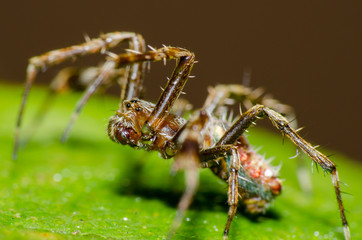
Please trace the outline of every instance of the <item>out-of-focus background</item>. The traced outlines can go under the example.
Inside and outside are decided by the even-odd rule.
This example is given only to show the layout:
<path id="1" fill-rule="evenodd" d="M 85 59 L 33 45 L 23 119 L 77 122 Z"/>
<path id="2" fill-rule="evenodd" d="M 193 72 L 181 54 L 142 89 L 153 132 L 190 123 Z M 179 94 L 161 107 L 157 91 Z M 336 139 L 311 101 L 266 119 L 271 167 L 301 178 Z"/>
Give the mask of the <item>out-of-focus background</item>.
<path id="1" fill-rule="evenodd" d="M 254 87 L 262 86 L 275 97 L 283 102 L 295 107 L 299 124 L 306 127 L 300 134 L 323 148 L 334 149 L 361 161 L 362 126 L 361 87 L 362 73 L 361 69 L 362 45 L 362 1 L 354 1 L 267 1 L 125 1 L 121 0 L 113 1 L 72 1 L 68 0 L 56 1 L 34 0 L 36 1 L 5 1 L 0 9 L 0 27 L 1 31 L 0 48 L 0 78 L 19 84 L 23 83 L 28 58 L 55 49 L 83 42 L 85 33 L 94 38 L 101 32 L 120 31 L 132 31 L 142 33 L 149 45 L 159 47 L 163 44 L 184 47 L 195 52 L 198 62 L 192 73 L 196 78 L 190 79 L 186 88 L 187 96 L 196 106 L 200 106 L 207 94 L 207 86 L 219 83 L 241 83 L 244 69 L 250 68 L 252 72 L 250 85 Z M 160 64 L 153 64 L 151 73 L 147 75 L 146 85 L 148 98 L 156 100 L 161 91 L 159 86 L 164 86 L 174 64 L 169 64 L 166 69 Z M 48 73 L 39 75 L 39 85 L 49 82 L 59 68 L 52 68 Z M 79 65 L 96 64 L 102 57 L 98 55 L 87 60 L 80 60 L 75 63 Z M 64 63 L 60 67 L 68 66 Z"/>

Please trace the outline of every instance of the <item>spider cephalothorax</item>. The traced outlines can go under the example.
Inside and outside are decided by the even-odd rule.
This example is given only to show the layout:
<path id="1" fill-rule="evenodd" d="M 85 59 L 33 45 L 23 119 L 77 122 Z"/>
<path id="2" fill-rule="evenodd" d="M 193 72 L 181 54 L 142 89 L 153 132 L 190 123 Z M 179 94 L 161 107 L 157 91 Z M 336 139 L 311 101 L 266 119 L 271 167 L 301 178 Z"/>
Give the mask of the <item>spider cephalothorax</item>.
<path id="1" fill-rule="evenodd" d="M 173 114 L 169 114 L 166 119 L 161 125 L 159 131 L 155 132 L 152 138 L 145 141 L 142 137 L 142 127 L 151 114 L 154 109 L 155 105 L 149 102 L 136 98 L 129 100 L 125 100 L 115 115 L 110 118 L 108 126 L 108 134 L 113 141 L 118 142 L 124 145 L 129 145 L 136 148 L 141 148 L 147 150 L 155 150 L 164 155 L 164 150 L 167 142 L 171 140 L 180 129 L 186 122 L 186 120 Z"/>
<path id="2" fill-rule="evenodd" d="M 150 115 L 154 108 L 154 105 L 142 100 L 136 99 L 129 100 L 125 100 L 121 106 L 121 108 L 117 111 L 115 115 L 111 117 L 109 122 L 108 129 L 108 134 L 113 141 L 118 142 L 124 145 L 128 145 L 140 148 L 145 147 L 141 141 L 141 130 L 142 126 L 147 119 Z"/>
<path id="3" fill-rule="evenodd" d="M 260 118 L 268 118 L 274 126 L 326 172 L 330 172 L 344 229 L 345 239 L 350 239 L 350 233 L 343 206 L 337 170 L 334 163 L 301 137 L 292 127 L 288 120 L 295 116 L 292 108 L 283 104 L 267 95 L 260 89 L 255 90 L 241 85 L 219 85 L 209 88 L 209 94 L 202 108 L 193 112 L 188 120 L 181 117 L 185 111 L 190 111 L 190 104 L 184 101 L 179 104 L 175 103 L 179 97 L 195 62 L 195 54 L 185 49 L 166 46 L 146 52 L 145 44 L 141 35 L 128 32 L 116 32 L 103 35 L 99 38 L 89 40 L 82 44 L 48 52 L 40 56 L 31 58 L 28 65 L 26 86 L 18 118 L 13 156 L 16 157 L 22 115 L 30 88 L 40 70 L 75 57 L 99 52 L 109 54 L 107 61 L 95 71 L 97 74 L 86 75 L 81 71 L 66 70 L 64 76 L 57 79 L 53 85 L 53 93 L 68 89 L 75 78 L 83 78 L 81 86 L 88 85 L 86 92 L 78 104 L 63 138 L 67 137 L 70 129 L 82 108 L 94 92 L 102 86 L 105 88 L 116 82 L 121 88 L 121 104 L 115 115 L 111 117 L 108 126 L 108 135 L 114 142 L 140 149 L 157 151 L 165 158 L 175 157 L 174 170 L 185 169 L 186 189 L 178 205 L 178 213 L 171 227 L 169 237 L 173 236 L 178 228 L 185 213 L 191 203 L 198 185 L 198 168 L 210 168 L 213 173 L 227 183 L 229 212 L 224 232 L 224 239 L 228 238 L 229 229 L 240 201 L 245 207 L 246 211 L 252 214 L 263 212 L 280 192 L 282 188 L 277 169 L 271 165 L 250 146 L 243 133 Z M 176 58 L 177 63 L 173 73 L 156 104 L 143 100 L 143 76 L 148 63 L 158 61 L 165 61 Z M 235 119 L 227 117 L 230 102 L 239 102 L 246 110 Z M 128 41 L 130 48 L 127 52 L 119 55 L 106 51 L 123 41 Z"/>

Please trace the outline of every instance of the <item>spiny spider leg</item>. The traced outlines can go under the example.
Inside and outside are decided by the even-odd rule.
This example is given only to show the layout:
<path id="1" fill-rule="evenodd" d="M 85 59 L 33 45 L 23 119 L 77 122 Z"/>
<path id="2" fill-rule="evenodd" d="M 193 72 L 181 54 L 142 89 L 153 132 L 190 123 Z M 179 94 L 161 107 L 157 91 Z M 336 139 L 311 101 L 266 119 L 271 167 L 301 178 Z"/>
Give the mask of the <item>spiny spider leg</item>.
<path id="1" fill-rule="evenodd" d="M 229 113 L 228 108 L 225 108 L 226 105 L 230 105 L 230 101 L 242 104 L 244 109 L 248 109 L 257 104 L 260 104 L 270 108 L 284 116 L 289 121 L 292 128 L 297 129 L 298 125 L 293 107 L 282 103 L 270 95 L 266 94 L 262 88 L 253 89 L 242 85 L 234 84 L 220 84 L 213 87 L 208 88 L 209 93 L 203 107 L 205 109 L 210 113 L 226 118 L 228 113 Z M 307 193 L 312 192 L 312 186 L 310 174 L 304 160 L 297 152 L 297 160 L 298 166 L 297 173 L 299 184 L 302 190 Z"/>
<path id="2" fill-rule="evenodd" d="M 171 109 L 174 103 L 181 93 L 184 86 L 185 85 L 192 68 L 195 60 L 195 55 L 191 52 L 185 49 L 173 47 L 163 47 L 154 51 L 138 54 L 133 53 L 121 54 L 113 59 L 117 66 L 119 66 L 141 62 L 153 61 L 151 62 L 174 59 L 177 59 L 177 65 L 174 70 L 172 75 L 160 97 L 153 111 L 150 116 L 144 124 L 142 128 L 142 133 L 145 140 L 149 140 L 151 133 L 157 130 L 158 128 L 167 116 Z M 110 63 L 113 60 L 109 60 Z"/>
<path id="3" fill-rule="evenodd" d="M 149 52 L 142 54 L 123 54 L 114 60 L 119 64 L 127 64 L 135 62 L 150 61 L 160 61 L 166 59 L 178 59 L 176 68 L 174 70 L 172 76 L 168 82 L 157 103 L 154 110 L 144 124 L 142 128 L 142 133 L 145 140 L 149 140 L 152 133 L 157 130 L 157 129 L 167 116 L 176 100 L 179 96 L 187 80 L 193 66 L 195 58 L 194 54 L 185 49 L 172 47 L 164 47 L 154 51 Z"/>
<path id="4" fill-rule="evenodd" d="M 179 227 L 180 226 L 185 214 L 191 203 L 196 192 L 199 182 L 199 168 L 200 164 L 199 153 L 199 147 L 202 143 L 202 137 L 200 133 L 205 126 L 209 120 L 209 115 L 204 111 L 197 111 L 192 115 L 190 120 L 185 124 L 185 127 L 180 130 L 182 132 L 177 135 L 177 139 L 175 139 L 181 146 L 179 153 L 175 155 L 175 161 L 172 167 L 172 171 L 177 171 L 181 169 L 185 169 L 185 182 L 186 188 L 179 202 L 177 209 L 177 213 L 175 218 L 173 222 L 168 235 L 168 239 L 172 238 Z"/>
<path id="5" fill-rule="evenodd" d="M 236 146 L 230 145 L 219 145 L 221 146 L 216 146 L 212 148 L 206 149 L 200 152 L 201 161 L 206 161 L 212 159 L 216 159 L 221 157 L 225 157 L 225 154 L 227 154 L 231 157 L 230 164 L 229 176 L 227 181 L 228 183 L 228 206 L 229 204 L 228 219 L 224 231 L 223 240 L 227 240 L 230 227 L 231 223 L 236 212 L 238 206 L 239 194 L 238 187 L 239 183 L 238 180 L 240 165 L 240 158 Z"/>
<path id="6" fill-rule="evenodd" d="M 50 51 L 46 53 L 39 56 L 33 57 L 29 59 L 29 63 L 27 68 L 26 79 L 25 87 L 21 104 L 17 120 L 14 139 L 14 147 L 12 156 L 13 160 L 17 158 L 17 152 L 19 145 L 19 140 L 20 128 L 23 114 L 27 100 L 29 92 L 34 81 L 36 77 L 40 70 L 45 70 L 47 67 L 56 65 L 65 61 L 76 57 L 81 56 L 92 54 L 106 50 L 106 49 L 114 47 L 124 40 L 128 40 L 134 43 L 134 46 L 137 46 L 142 43 L 143 39 L 141 35 L 129 32 L 111 32 L 113 33 L 102 34 L 99 38 L 95 38 L 78 45 L 76 45 L 56 50 Z"/>
<path id="7" fill-rule="evenodd" d="M 260 105 L 256 105 L 250 109 L 240 116 L 239 118 L 217 143 L 217 145 L 233 144 L 245 131 L 251 124 L 257 120 L 266 116 L 268 117 L 275 127 L 279 129 L 283 135 L 286 135 L 297 147 L 301 149 L 315 162 L 319 165 L 326 171 L 330 173 L 334 187 L 344 230 L 344 235 L 346 240 L 350 240 L 350 233 L 346 217 L 341 195 L 337 170 L 334 163 L 328 159 L 325 155 L 321 153 L 317 150 L 313 146 L 298 135 L 290 126 L 288 122 L 282 115 L 267 107 Z"/>

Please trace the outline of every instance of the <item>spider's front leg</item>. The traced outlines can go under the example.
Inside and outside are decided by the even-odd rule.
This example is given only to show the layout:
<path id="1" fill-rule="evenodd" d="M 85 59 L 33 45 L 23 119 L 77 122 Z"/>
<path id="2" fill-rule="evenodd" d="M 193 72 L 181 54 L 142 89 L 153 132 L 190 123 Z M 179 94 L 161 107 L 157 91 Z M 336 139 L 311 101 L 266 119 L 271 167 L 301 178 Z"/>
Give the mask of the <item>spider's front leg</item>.
<path id="1" fill-rule="evenodd" d="M 147 61 L 158 61 L 170 59 L 177 59 L 177 65 L 173 72 L 173 73 L 157 103 L 153 111 L 142 127 L 142 133 L 144 141 L 149 141 L 152 137 L 153 133 L 156 132 L 169 113 L 174 103 L 179 97 L 192 69 L 195 59 L 195 55 L 187 50 L 185 49 L 170 47 L 165 47 L 145 54 L 131 55 L 122 55 L 116 60 L 118 64 L 126 64 L 130 62 Z"/>
<path id="2" fill-rule="evenodd" d="M 298 135 L 296 131 L 291 128 L 287 120 L 280 114 L 269 108 L 262 105 L 256 105 L 250 109 L 240 116 L 240 117 L 218 142 L 217 145 L 233 144 L 245 131 L 252 124 L 257 120 L 266 116 L 268 117 L 275 127 L 279 129 L 282 133 L 282 134 L 287 136 L 297 147 L 303 150 L 312 160 L 323 168 L 323 169 L 331 174 L 332 182 L 334 186 L 335 192 L 344 229 L 344 235 L 346 240 L 350 240 L 350 232 L 345 214 L 345 210 L 342 201 L 340 188 L 338 175 L 336 167 L 334 163 L 328 159 L 325 155 L 321 153 L 317 150 L 313 146 Z"/>
<path id="3" fill-rule="evenodd" d="M 164 61 L 174 59 L 178 61 L 172 75 L 162 93 L 153 111 L 142 127 L 142 137 L 146 142 L 150 140 L 155 133 L 166 118 L 175 102 L 181 94 L 183 88 L 187 81 L 195 60 L 195 55 L 191 52 L 185 49 L 174 47 L 164 47 L 156 50 L 144 53 L 132 53 L 122 54 L 112 58 L 107 62 L 114 63 L 115 67 L 143 62 L 149 62 Z"/>

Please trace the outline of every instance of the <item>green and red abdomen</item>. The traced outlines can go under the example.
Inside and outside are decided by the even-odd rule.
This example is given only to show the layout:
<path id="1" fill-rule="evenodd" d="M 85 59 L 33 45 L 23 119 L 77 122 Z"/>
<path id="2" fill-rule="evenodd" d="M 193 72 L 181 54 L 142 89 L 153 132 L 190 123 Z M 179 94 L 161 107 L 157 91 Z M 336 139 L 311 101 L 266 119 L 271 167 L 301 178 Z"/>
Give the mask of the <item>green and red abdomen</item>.
<path id="1" fill-rule="evenodd" d="M 269 204 L 276 196 L 280 194 L 282 188 L 281 181 L 278 177 L 278 167 L 271 166 L 267 160 L 256 152 L 250 145 L 244 136 L 241 136 L 233 145 L 237 147 L 240 167 L 238 171 L 238 180 L 240 200 L 245 206 L 247 211 L 251 213 L 259 213 L 265 211 Z M 225 122 L 215 121 L 211 120 L 208 134 L 204 134 L 204 146 L 205 148 L 214 146 L 223 135 L 225 133 L 227 125 Z M 231 156 L 227 154 L 227 156 L 214 160 L 216 164 L 212 164 L 210 168 L 214 174 L 226 182 L 229 177 Z"/>

